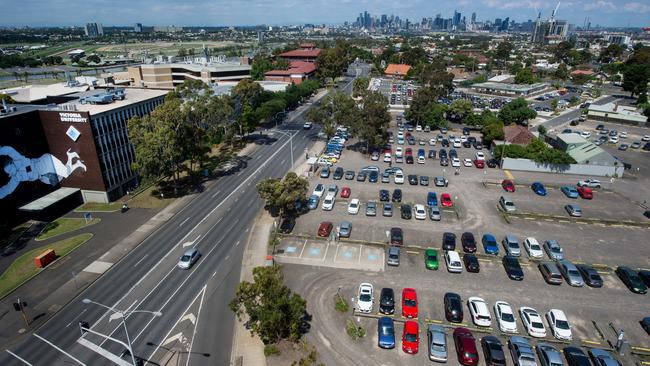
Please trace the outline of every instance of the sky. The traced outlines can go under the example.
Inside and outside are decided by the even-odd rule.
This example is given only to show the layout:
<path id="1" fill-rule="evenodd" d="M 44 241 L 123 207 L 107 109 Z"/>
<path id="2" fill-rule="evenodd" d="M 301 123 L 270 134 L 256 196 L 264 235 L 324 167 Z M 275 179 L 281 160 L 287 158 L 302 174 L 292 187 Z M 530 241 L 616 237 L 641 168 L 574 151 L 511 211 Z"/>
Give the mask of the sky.
<path id="1" fill-rule="evenodd" d="M 0 26 L 63 26 L 82 25 L 88 22 L 99 22 L 106 26 L 115 25 L 129 26 L 137 22 L 146 25 L 211 26 L 251 25 L 265 24 L 270 25 L 301 24 L 341 24 L 345 21 L 353 22 L 360 12 L 367 11 L 374 15 L 392 14 L 418 22 L 424 17 L 434 17 L 439 13 L 446 18 L 451 18 L 455 9 L 470 19 L 472 11 L 477 13 L 477 21 L 509 17 L 519 22 L 535 18 L 537 8 L 547 19 L 556 5 L 556 1 L 526 0 L 225 0 L 42 0 L 2 0 Z M 590 17 L 592 25 L 615 26 L 650 26 L 650 0 L 573 0 L 561 2 L 556 18 L 568 20 L 575 25 L 583 25 L 586 17 Z"/>

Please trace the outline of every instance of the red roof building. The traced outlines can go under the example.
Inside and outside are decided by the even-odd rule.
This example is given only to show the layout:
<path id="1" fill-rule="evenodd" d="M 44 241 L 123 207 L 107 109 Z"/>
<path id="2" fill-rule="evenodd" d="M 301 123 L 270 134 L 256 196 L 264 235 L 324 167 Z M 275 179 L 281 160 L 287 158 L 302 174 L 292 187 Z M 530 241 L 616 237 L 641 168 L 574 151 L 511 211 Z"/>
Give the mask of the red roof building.
<path id="1" fill-rule="evenodd" d="M 520 125 L 510 125 L 504 127 L 505 141 L 511 144 L 526 146 L 536 138 L 527 128 Z"/>
<path id="2" fill-rule="evenodd" d="M 404 64 L 389 64 L 386 68 L 384 72 L 385 75 L 394 77 L 401 78 L 405 77 L 409 70 L 410 70 L 411 66 Z"/>
<path id="3" fill-rule="evenodd" d="M 297 85 L 306 80 L 311 78 L 315 75 L 317 68 L 313 62 L 297 61 L 292 61 L 288 70 L 272 70 L 265 73 L 265 80 L 272 81 L 278 81 L 292 83 Z"/>
<path id="4" fill-rule="evenodd" d="M 286 52 L 279 54 L 279 57 L 291 61 L 315 62 L 319 56 L 321 52 L 321 50 L 317 48 L 313 48 L 309 49 L 305 48 L 306 49 L 298 49 Z"/>

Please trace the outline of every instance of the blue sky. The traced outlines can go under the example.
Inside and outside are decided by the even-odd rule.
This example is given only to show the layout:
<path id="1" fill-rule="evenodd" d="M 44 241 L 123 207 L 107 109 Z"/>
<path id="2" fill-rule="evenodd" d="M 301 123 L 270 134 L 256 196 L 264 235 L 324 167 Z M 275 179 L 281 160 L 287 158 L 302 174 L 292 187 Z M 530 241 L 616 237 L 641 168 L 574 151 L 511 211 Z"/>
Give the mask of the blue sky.
<path id="1" fill-rule="evenodd" d="M 100 22 L 106 25 L 129 25 L 138 22 L 148 25 L 195 25 L 224 26 L 231 25 L 327 23 L 331 24 L 354 20 L 359 12 L 366 10 L 373 14 L 392 14 L 418 21 L 423 17 L 433 17 L 439 12 L 444 17 L 451 17 L 456 8 L 469 18 L 472 12 L 476 12 L 478 20 L 510 17 L 518 21 L 534 19 L 536 9 L 542 10 L 542 17 L 548 17 L 557 3 L 553 1 L 529 0 L 234 0 L 173 0 L 50 0 L 46 1 L 28 0 L 3 0 L 0 25 L 7 26 L 28 25 L 32 26 L 47 25 L 81 25 L 87 22 Z M 582 25 L 586 16 L 591 18 L 592 25 L 621 26 L 650 26 L 650 0 L 573 0 L 563 1 L 558 12 L 558 19 L 566 19 L 575 24 Z"/>

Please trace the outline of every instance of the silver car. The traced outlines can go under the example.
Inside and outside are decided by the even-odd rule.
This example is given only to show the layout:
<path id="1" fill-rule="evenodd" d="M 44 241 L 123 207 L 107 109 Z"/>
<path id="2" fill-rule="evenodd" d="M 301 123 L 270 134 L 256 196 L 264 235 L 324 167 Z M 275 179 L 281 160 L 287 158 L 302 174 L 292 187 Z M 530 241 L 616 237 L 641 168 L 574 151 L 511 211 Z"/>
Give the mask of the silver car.
<path id="1" fill-rule="evenodd" d="M 501 196 L 499 202 L 499 204 L 504 211 L 509 212 L 514 212 L 516 211 L 516 207 L 513 201 L 503 196 Z"/>
<path id="2" fill-rule="evenodd" d="M 563 259 L 563 250 L 559 244 L 556 240 L 546 240 L 543 246 L 546 252 L 549 257 L 550 258 L 554 260 L 559 260 Z"/>
<path id="3" fill-rule="evenodd" d="M 584 286 L 584 280 L 577 268 L 573 263 L 565 259 L 557 261 L 560 271 L 569 285 L 576 287 L 580 287 Z"/>
<path id="4" fill-rule="evenodd" d="M 432 206 L 431 208 L 430 206 L 429 216 L 431 220 L 436 221 L 440 221 L 441 219 L 441 214 L 439 208 L 436 206 Z"/>
<path id="5" fill-rule="evenodd" d="M 442 362 L 446 362 L 448 358 L 447 351 L 447 346 L 445 329 L 441 326 L 432 324 L 429 324 L 427 329 L 428 341 L 428 349 L 429 359 L 432 361 Z"/>
<path id="6" fill-rule="evenodd" d="M 575 217 L 581 217 L 582 215 L 582 211 L 580 207 L 576 205 L 572 204 L 568 205 L 565 205 L 565 209 L 570 216 Z"/>
<path id="7" fill-rule="evenodd" d="M 563 366 L 564 364 L 562 360 L 562 357 L 559 351 L 549 344 L 545 343 L 538 343 L 536 347 L 538 357 L 542 366 Z"/>
<path id="8" fill-rule="evenodd" d="M 195 248 L 191 248 L 191 249 L 186 250 L 179 260 L 178 265 L 177 263 L 178 268 L 183 269 L 189 269 L 198 259 L 201 255 L 199 251 Z"/>
<path id="9" fill-rule="evenodd" d="M 391 266 L 399 266 L 400 262 L 400 248 L 398 247 L 393 246 L 388 249 L 387 264 Z"/>
<path id="10" fill-rule="evenodd" d="M 372 201 L 371 201 L 367 203 L 366 208 L 366 216 L 376 216 L 376 208 L 377 210 L 376 202 Z"/>
<path id="11" fill-rule="evenodd" d="M 600 366 L 621 366 L 620 362 L 614 358 L 612 354 L 606 350 L 602 349 L 594 348 L 588 351 L 591 358 L 595 365 Z"/>
<path id="12" fill-rule="evenodd" d="M 339 231 L 340 237 L 345 238 L 349 238 L 351 233 L 352 228 L 352 224 L 348 221 L 344 221 L 340 223 L 339 227 Z"/>
<path id="13" fill-rule="evenodd" d="M 519 257 L 521 256 L 521 249 L 517 239 L 514 235 L 506 235 L 504 239 L 502 240 L 502 244 L 507 254 L 512 256 Z"/>
<path id="14" fill-rule="evenodd" d="M 528 340 L 520 336 L 512 336 L 508 342 L 508 347 L 512 356 L 514 364 L 518 366 L 536 366 L 535 356 L 532 348 Z"/>

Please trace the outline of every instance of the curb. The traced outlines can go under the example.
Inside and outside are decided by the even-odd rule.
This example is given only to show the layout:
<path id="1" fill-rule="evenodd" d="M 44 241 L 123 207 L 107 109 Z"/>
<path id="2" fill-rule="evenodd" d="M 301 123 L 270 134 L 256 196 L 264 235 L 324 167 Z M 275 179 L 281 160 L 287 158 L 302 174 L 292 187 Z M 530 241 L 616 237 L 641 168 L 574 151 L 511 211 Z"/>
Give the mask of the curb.
<path id="1" fill-rule="evenodd" d="M 101 222 L 101 218 L 94 218 L 90 221 L 95 223 L 93 223 L 89 224 L 76 229 L 64 232 L 44 239 L 38 239 L 38 235 L 46 228 L 44 227 L 39 233 L 35 238 L 34 236 L 34 241 L 39 242 L 45 241 L 70 233 L 90 227 Z M 73 218 L 71 219 L 81 220 L 85 220 L 82 218 Z"/>

